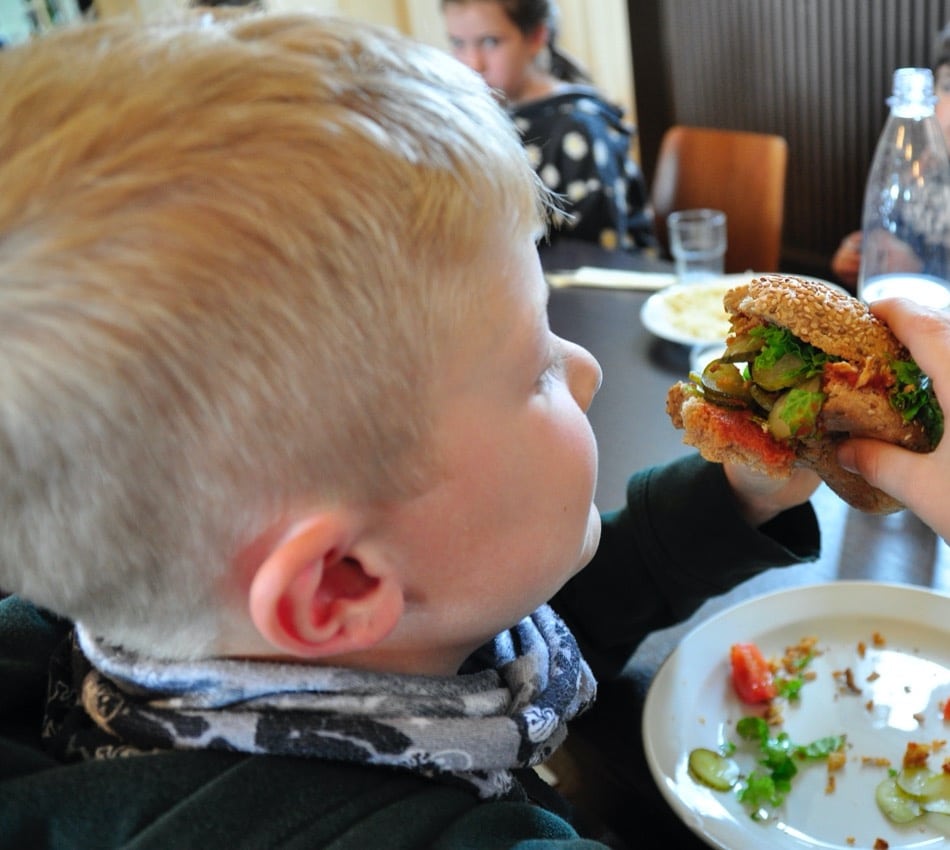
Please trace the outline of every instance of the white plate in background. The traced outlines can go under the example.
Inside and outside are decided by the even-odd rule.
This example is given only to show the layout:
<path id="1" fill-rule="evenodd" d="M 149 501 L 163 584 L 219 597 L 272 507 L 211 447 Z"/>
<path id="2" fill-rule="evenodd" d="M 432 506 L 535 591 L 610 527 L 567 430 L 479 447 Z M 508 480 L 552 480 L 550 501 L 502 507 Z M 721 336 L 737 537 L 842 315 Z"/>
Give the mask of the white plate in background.
<path id="1" fill-rule="evenodd" d="M 688 634 L 663 664 L 650 687 L 644 709 L 642 730 L 647 761 L 661 792 L 684 822 L 710 846 L 727 850 L 802 850 L 806 848 L 871 848 L 880 837 L 893 849 L 950 847 L 950 816 L 944 816 L 947 833 L 923 819 L 904 825 L 893 824 L 879 811 L 873 795 L 877 784 L 887 776 L 887 768 L 863 766 L 861 756 L 884 757 L 899 769 L 907 743 L 949 739 L 950 725 L 942 721 L 940 705 L 950 697 L 950 596 L 911 586 L 858 581 L 840 581 L 779 591 L 743 602 L 710 618 Z M 799 702 L 785 707 L 783 729 L 795 743 L 804 744 L 828 735 L 847 734 L 849 755 L 845 767 L 835 774 L 835 789 L 828 794 L 828 773 L 823 761 L 802 766 L 775 820 L 756 822 L 731 791 L 717 792 L 696 782 L 687 771 L 688 752 L 698 747 L 717 749 L 727 741 L 739 742 L 734 726 L 740 717 L 758 713 L 737 699 L 730 681 L 729 650 L 732 643 L 754 641 L 766 657 L 780 657 L 788 647 L 809 636 L 817 637 L 822 654 L 809 664 L 817 679 L 804 685 Z M 845 692 L 832 673 L 850 668 L 862 694 Z M 937 770 L 950 751 L 950 746 L 930 757 L 930 768 Z M 755 766 L 743 748 L 736 757 L 746 772 Z M 873 646 L 875 632 L 884 638 L 884 646 Z M 862 658 L 857 649 L 861 641 L 868 647 Z"/>
<path id="2" fill-rule="evenodd" d="M 722 305 L 722 298 L 728 290 L 762 275 L 762 273 L 748 272 L 721 276 L 704 282 L 692 284 L 673 284 L 658 291 L 649 297 L 641 308 L 640 317 L 643 324 L 654 335 L 681 345 L 693 346 L 724 341 L 730 330 L 728 315 Z M 800 275 L 792 275 L 801 279 L 815 281 L 844 292 L 841 287 L 822 279 Z"/>

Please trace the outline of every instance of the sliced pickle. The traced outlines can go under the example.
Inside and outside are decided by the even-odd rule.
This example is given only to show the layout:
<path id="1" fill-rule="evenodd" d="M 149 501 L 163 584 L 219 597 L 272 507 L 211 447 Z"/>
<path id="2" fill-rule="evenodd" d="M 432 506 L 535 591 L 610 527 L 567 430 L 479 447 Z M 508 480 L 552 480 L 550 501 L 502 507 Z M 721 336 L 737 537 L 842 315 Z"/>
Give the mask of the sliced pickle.
<path id="1" fill-rule="evenodd" d="M 942 772 L 931 772 L 922 784 L 918 797 L 923 810 L 943 814 L 950 814 L 950 775 Z"/>
<path id="2" fill-rule="evenodd" d="M 771 411 L 775 403 L 781 396 L 782 392 L 772 392 L 764 390 L 753 382 L 748 389 L 754 402 L 767 412 Z"/>
<path id="3" fill-rule="evenodd" d="M 767 422 L 769 432 L 776 438 L 780 440 L 787 440 L 791 438 L 792 432 L 789 424 L 783 416 L 788 394 L 789 393 L 779 394 L 770 409 Z"/>
<path id="4" fill-rule="evenodd" d="M 879 783 L 875 790 L 875 799 L 879 808 L 888 819 L 895 823 L 907 823 L 914 820 L 921 815 L 922 810 L 919 802 L 900 788 L 895 777 L 889 777 Z"/>
<path id="5" fill-rule="evenodd" d="M 752 380 L 765 390 L 773 391 L 791 387 L 799 383 L 802 371 L 805 367 L 805 362 L 795 353 L 785 353 L 773 365 L 766 367 L 758 366 L 754 363 L 750 365 Z"/>
<path id="6" fill-rule="evenodd" d="M 950 775 L 941 772 L 936 773 L 925 766 L 902 769 L 898 774 L 881 783 L 876 791 L 876 799 L 882 811 L 894 822 L 904 823 L 914 819 L 923 813 L 944 816 L 950 815 Z"/>
<path id="7" fill-rule="evenodd" d="M 746 362 L 752 359 L 752 357 L 760 351 L 764 345 L 764 339 L 761 337 L 754 337 L 747 334 L 735 337 L 727 342 L 727 346 L 722 358 L 726 362 Z"/>
<path id="8" fill-rule="evenodd" d="M 915 797 L 920 797 L 924 795 L 931 779 L 935 776 L 932 770 L 923 765 L 918 767 L 905 767 L 896 775 L 895 779 L 898 786 L 903 792 Z"/>
<path id="9" fill-rule="evenodd" d="M 721 405 L 733 407 L 744 407 L 748 405 L 751 399 L 748 383 L 744 380 L 739 370 L 735 365 L 716 359 L 707 364 L 702 373 L 701 382 L 705 397 L 710 401 Z"/>
<path id="10" fill-rule="evenodd" d="M 821 392 L 814 392 L 798 387 L 793 387 L 776 401 L 769 413 L 768 428 L 777 439 L 788 439 L 792 437 L 802 438 L 814 433 L 817 426 L 817 418 L 825 398 Z"/>
<path id="11" fill-rule="evenodd" d="M 733 787 L 739 777 L 739 766 L 735 761 L 709 749 L 703 748 L 697 748 L 690 752 L 688 760 L 688 767 L 692 776 L 702 783 L 716 790 L 726 791 Z"/>

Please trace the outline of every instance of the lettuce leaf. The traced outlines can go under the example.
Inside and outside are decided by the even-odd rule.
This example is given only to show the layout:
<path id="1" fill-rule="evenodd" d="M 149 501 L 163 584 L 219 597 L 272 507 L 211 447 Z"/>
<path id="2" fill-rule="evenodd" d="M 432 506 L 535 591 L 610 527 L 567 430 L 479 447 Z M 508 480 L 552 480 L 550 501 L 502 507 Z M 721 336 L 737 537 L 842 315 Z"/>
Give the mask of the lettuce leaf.
<path id="1" fill-rule="evenodd" d="M 944 416 L 934 393 L 931 379 L 923 373 L 913 360 L 900 361 L 894 360 L 890 364 L 897 378 L 898 385 L 891 395 L 891 405 L 901 413 L 906 422 L 917 420 L 923 426 L 930 441 L 931 447 L 935 447 L 942 437 L 944 426 Z"/>
<path id="2" fill-rule="evenodd" d="M 773 367 L 784 356 L 790 354 L 796 355 L 802 362 L 797 378 L 804 380 L 821 373 L 826 363 L 841 360 L 842 358 L 832 356 L 801 340 L 787 329 L 772 325 L 761 325 L 750 330 L 749 335 L 762 339 L 763 345 L 754 361 L 755 368 L 765 370 Z"/>

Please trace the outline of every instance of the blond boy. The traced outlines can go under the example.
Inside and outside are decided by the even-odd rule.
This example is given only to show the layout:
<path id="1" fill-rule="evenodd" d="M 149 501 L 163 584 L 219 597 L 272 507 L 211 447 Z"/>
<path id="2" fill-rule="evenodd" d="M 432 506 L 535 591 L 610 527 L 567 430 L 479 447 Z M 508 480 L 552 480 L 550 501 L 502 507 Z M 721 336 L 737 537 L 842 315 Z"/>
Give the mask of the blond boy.
<path id="1" fill-rule="evenodd" d="M 549 756 L 594 698 L 595 682 L 572 634 L 546 602 L 554 596 L 607 677 L 644 634 L 766 566 L 814 557 L 818 545 L 807 475 L 783 485 L 691 460 L 632 478 L 630 503 L 604 527 L 593 505 L 597 447 L 585 414 L 602 377 L 590 353 L 550 333 L 536 247 L 551 207 L 508 120 L 475 74 L 441 53 L 380 30 L 326 18 L 260 16 L 223 24 L 89 24 L 0 55 L 0 588 L 13 593 L 0 608 L 0 846 L 41 846 L 507 847 L 531 836 L 564 847 L 590 847 L 553 803 L 534 806 L 528 768 Z M 693 572 L 681 530 L 691 503 L 713 493 L 721 506 L 710 517 L 721 540 L 701 540 L 709 576 Z M 37 701 L 49 667 L 52 685 L 45 707 Z"/>

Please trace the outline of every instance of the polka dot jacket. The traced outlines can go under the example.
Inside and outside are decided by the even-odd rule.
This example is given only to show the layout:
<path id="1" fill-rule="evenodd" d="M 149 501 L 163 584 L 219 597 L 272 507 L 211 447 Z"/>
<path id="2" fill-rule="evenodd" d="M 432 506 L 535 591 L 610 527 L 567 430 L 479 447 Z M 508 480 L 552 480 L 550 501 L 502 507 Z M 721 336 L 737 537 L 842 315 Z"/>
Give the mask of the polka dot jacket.
<path id="1" fill-rule="evenodd" d="M 510 110 L 535 170 L 547 186 L 562 196 L 562 207 L 574 216 L 551 235 L 554 240 L 560 234 L 597 243 L 606 248 L 634 250 L 655 245 L 652 215 L 648 207 L 646 186 L 641 170 L 630 154 L 633 128 L 622 120 L 622 110 L 603 99 L 594 88 L 583 86 L 572 86 L 560 90 L 552 96 L 520 104 Z"/>

